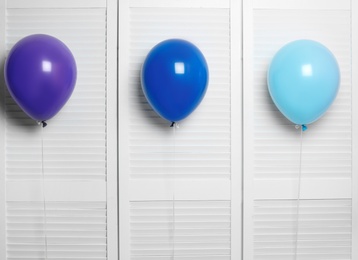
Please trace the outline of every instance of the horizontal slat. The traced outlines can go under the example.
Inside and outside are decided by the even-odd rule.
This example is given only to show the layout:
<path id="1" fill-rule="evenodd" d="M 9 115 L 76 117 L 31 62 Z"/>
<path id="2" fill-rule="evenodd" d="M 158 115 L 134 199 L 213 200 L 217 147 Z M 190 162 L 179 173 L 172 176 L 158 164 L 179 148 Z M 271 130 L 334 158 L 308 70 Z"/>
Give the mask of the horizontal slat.
<path id="1" fill-rule="evenodd" d="M 47 181 L 46 179 L 44 184 L 46 199 L 48 201 L 87 201 L 100 202 L 106 200 L 106 184 L 105 180 L 81 182 L 77 181 Z M 42 181 L 8 181 L 6 193 L 8 201 L 43 201 Z"/>
<path id="2" fill-rule="evenodd" d="M 334 1 L 336 0 L 303 0 L 299 1 L 291 0 L 273 0 L 269 1 L 261 0 L 253 0 L 253 8 L 256 9 L 292 9 L 321 10 L 350 10 L 351 6 L 350 1 L 348 0 Z"/>
<path id="3" fill-rule="evenodd" d="M 317 259 L 322 257 L 326 259 L 349 259 L 351 248 L 351 208 L 352 204 L 351 200 L 301 200 L 299 203 L 299 216 L 297 225 L 297 200 L 255 200 L 253 220 L 255 224 L 254 234 L 254 249 L 255 259 L 270 259 L 283 257 L 290 258 L 295 254 L 296 242 L 296 227 L 298 227 L 297 255 L 309 258 Z M 332 258 L 326 257 L 331 253 Z"/>
<path id="4" fill-rule="evenodd" d="M 159 1 L 152 2 L 133 0 L 129 4 L 134 7 L 130 11 L 130 38 L 129 61 L 127 70 L 128 78 L 128 111 L 131 111 L 128 121 L 129 129 L 129 151 L 130 175 L 133 180 L 150 179 L 155 180 L 176 178 L 191 179 L 204 179 L 208 178 L 221 179 L 227 179 L 230 175 L 231 160 L 230 155 L 230 120 L 231 116 L 230 97 L 230 37 L 229 10 L 224 8 L 195 8 L 199 7 L 205 7 L 215 4 L 215 1 L 193 1 L 189 2 Z M 208 63 L 210 76 L 208 90 L 200 106 L 186 119 L 180 122 L 180 128 L 174 130 L 169 127 L 170 123 L 162 119 L 152 110 L 143 94 L 140 84 L 140 68 L 149 50 L 159 42 L 169 38 L 181 38 L 191 41 L 200 48 Z M 156 199 L 164 191 L 160 187 L 158 192 L 154 192 Z M 198 192 L 200 197 L 207 193 L 207 188 L 203 186 L 203 192 Z M 131 187 L 142 194 L 151 194 L 149 190 L 141 192 L 135 187 Z M 160 4 L 160 8 L 142 8 L 148 5 L 156 6 Z M 220 2 L 221 7 L 225 7 L 225 3 Z M 139 183 L 134 181 L 133 186 Z M 193 8 L 181 8 L 185 6 Z"/>
<path id="5" fill-rule="evenodd" d="M 298 176 L 300 160 L 300 131 L 294 129 L 294 125 L 281 114 L 273 103 L 268 91 L 266 80 L 267 69 L 272 58 L 277 51 L 288 42 L 302 38 L 316 40 L 327 46 L 336 57 L 340 65 L 341 77 L 340 89 L 337 98 L 326 114 L 316 122 L 308 126 L 308 131 L 304 132 L 302 139 L 302 154 L 301 169 L 303 178 L 314 178 L 313 182 L 320 186 L 318 190 L 311 185 L 309 181 L 304 181 L 303 189 L 307 186 L 305 197 L 319 198 L 316 196 L 346 198 L 350 196 L 350 181 L 352 168 L 351 143 L 351 69 L 350 58 L 351 54 L 350 37 L 350 1 L 339 3 L 335 1 L 302 1 L 298 2 L 277 0 L 268 2 L 255 0 L 253 16 L 254 21 L 253 68 L 254 79 L 252 92 L 254 105 L 253 116 L 254 120 L 253 139 L 254 150 L 253 159 L 253 177 L 257 184 L 255 189 L 257 198 L 264 195 L 271 196 L 267 193 L 274 192 L 277 198 L 296 196 L 284 187 L 290 178 L 296 186 L 295 180 Z M 334 181 L 346 186 L 336 190 L 335 195 L 329 195 Z M 276 190 L 269 188 L 270 179 L 274 182 L 281 183 Z M 297 189 L 290 184 L 290 188 Z M 318 180 L 322 180 L 321 184 Z"/>
<path id="6" fill-rule="evenodd" d="M 79 0 L 64 0 L 60 1 L 52 0 L 48 1 L 34 0 L 30 1 L 22 0 L 12 0 L 7 2 L 7 8 L 11 9 L 15 8 L 27 8 L 31 9 L 36 8 L 90 8 L 102 8 L 106 7 L 106 1 L 104 0 L 85 0 L 87 1 Z"/>
<path id="7" fill-rule="evenodd" d="M 26 180 L 41 180 L 42 164 L 42 156 L 45 175 L 52 180 L 105 180 L 106 172 L 106 43 L 106 2 L 101 0 L 95 0 L 87 2 L 79 1 L 48 1 L 44 4 L 37 1 L 27 1 L 17 0 L 9 2 L 7 13 L 7 24 L 6 39 L 8 51 L 18 40 L 27 35 L 35 33 L 47 33 L 60 39 L 70 48 L 75 57 L 78 69 L 78 77 L 76 86 L 73 94 L 68 102 L 55 117 L 48 122 L 48 126 L 43 130 L 23 113 L 8 94 L 6 98 L 6 142 L 7 162 L 6 167 L 8 179 L 13 181 Z"/>
<path id="8" fill-rule="evenodd" d="M 76 258 L 87 257 L 92 259 L 92 257 L 106 257 L 106 202 L 46 202 L 47 220 L 46 229 L 47 255 L 52 258 Z M 8 259 L 29 259 L 40 258 L 45 255 L 45 245 L 43 202 L 19 201 L 19 202 L 7 202 L 7 253 Z"/>
<path id="9" fill-rule="evenodd" d="M 215 175 L 208 180 L 201 180 L 209 174 L 201 171 L 201 176 L 188 168 L 189 173 L 187 178 L 194 178 L 190 174 L 202 178 L 192 179 L 189 183 L 186 179 L 186 175 L 181 177 L 177 174 L 169 169 L 165 175 L 158 175 L 158 180 L 151 180 L 145 179 L 146 173 L 138 176 L 142 178 L 136 178 L 130 181 L 131 189 L 129 193 L 129 198 L 134 201 L 146 201 L 150 205 L 149 201 L 153 200 L 153 201 L 166 199 L 167 200 L 172 200 L 174 195 L 176 200 L 205 200 L 203 199 L 212 200 L 219 200 L 219 205 L 221 200 L 230 200 L 230 195 L 229 180 L 222 180 L 222 176 L 219 173 L 215 179 Z"/>
<path id="10" fill-rule="evenodd" d="M 230 201 L 182 201 L 159 201 L 137 202 L 131 202 L 130 206 L 131 212 L 130 216 L 131 228 L 131 250 L 132 256 L 141 256 L 145 257 L 158 256 L 170 256 L 170 255 L 191 257 L 200 256 L 213 256 L 217 255 L 228 256 L 230 253 Z"/>
<path id="11" fill-rule="evenodd" d="M 330 179 L 324 178 L 302 178 L 300 196 L 303 199 L 346 199 L 351 198 L 351 182 L 350 177 L 337 179 L 335 178 Z M 291 178 L 273 179 L 263 178 L 255 181 L 254 191 L 256 199 L 266 198 L 267 199 L 293 199 L 297 198 L 298 190 L 298 184 L 297 177 L 293 179 L 290 175 Z"/>
<path id="12" fill-rule="evenodd" d="M 190 11 L 190 8 L 230 8 L 230 1 L 228 0 L 221 1 L 219 0 L 213 0 L 209 1 L 201 0 L 186 0 L 182 1 L 166 0 L 154 0 L 150 1 L 144 0 L 130 0 L 129 2 L 129 6 L 133 8 L 148 7 L 153 8 L 188 8 Z"/>
<path id="13" fill-rule="evenodd" d="M 214 255 L 210 256 L 206 255 L 202 256 L 203 255 L 198 255 L 192 256 L 194 255 L 186 256 L 181 256 L 175 255 L 176 260 L 230 260 L 231 258 L 231 256 L 225 255 Z M 132 255 L 131 260 L 169 260 L 173 259 L 173 256 L 133 256 Z"/>

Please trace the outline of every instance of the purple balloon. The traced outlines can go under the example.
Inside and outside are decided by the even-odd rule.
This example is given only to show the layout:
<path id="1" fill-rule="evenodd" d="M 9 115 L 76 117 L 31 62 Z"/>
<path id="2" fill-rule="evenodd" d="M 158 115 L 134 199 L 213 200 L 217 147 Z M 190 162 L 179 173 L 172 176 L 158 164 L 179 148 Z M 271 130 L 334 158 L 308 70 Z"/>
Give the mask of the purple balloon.
<path id="1" fill-rule="evenodd" d="M 48 35 L 40 34 L 25 37 L 15 44 L 11 50 L 6 61 L 4 70 L 6 83 L 12 97 L 25 113 L 35 120 L 40 121 L 48 120 L 58 113 L 70 97 L 73 91 L 76 82 L 77 70 L 75 60 L 69 48 L 62 42 L 56 38 Z"/>

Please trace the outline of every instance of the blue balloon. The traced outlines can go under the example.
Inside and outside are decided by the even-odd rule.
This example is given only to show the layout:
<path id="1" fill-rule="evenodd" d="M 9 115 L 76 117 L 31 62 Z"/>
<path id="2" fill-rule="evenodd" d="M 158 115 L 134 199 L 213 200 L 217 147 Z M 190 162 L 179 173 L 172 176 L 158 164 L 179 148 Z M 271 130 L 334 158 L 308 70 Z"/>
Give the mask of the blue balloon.
<path id="1" fill-rule="evenodd" d="M 271 96 L 275 104 L 285 117 L 294 123 L 300 125 L 309 124 L 320 118 L 327 110 L 333 102 L 338 93 L 340 81 L 340 73 L 338 64 L 333 54 L 323 45 L 315 41 L 309 40 L 297 40 L 286 45 L 279 50 L 274 57 L 269 67 L 267 76 L 268 88 Z"/>
<path id="2" fill-rule="evenodd" d="M 144 62 L 141 73 L 141 83 L 144 94 L 152 108 L 162 117 L 170 121 L 175 122 L 179 121 L 187 117 L 201 102 L 206 92 L 208 83 L 208 67 L 205 59 L 203 55 L 197 47 L 188 41 L 177 39 L 170 39 L 159 43 L 148 54 Z"/>

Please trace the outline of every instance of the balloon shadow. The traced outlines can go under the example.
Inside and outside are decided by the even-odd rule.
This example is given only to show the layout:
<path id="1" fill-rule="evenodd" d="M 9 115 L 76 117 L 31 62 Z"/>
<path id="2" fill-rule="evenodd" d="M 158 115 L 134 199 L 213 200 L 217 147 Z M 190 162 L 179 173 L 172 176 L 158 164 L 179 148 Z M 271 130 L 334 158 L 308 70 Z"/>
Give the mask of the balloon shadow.
<path id="1" fill-rule="evenodd" d="M 267 79 L 265 76 L 265 82 L 262 82 L 262 85 L 266 87 L 265 96 L 264 98 L 266 99 L 269 107 L 269 111 L 271 111 L 276 115 L 271 118 L 272 120 L 272 125 L 276 125 L 286 129 L 286 131 L 292 131 L 292 128 L 296 125 L 293 123 L 284 116 L 274 103 L 268 90 L 267 85 Z"/>
<path id="2" fill-rule="evenodd" d="M 138 107 L 138 112 L 140 115 L 141 120 L 143 120 L 145 125 L 150 125 L 162 131 L 168 131 L 170 130 L 171 122 L 168 121 L 159 116 L 153 109 L 148 102 L 143 92 L 141 85 L 141 80 L 140 69 L 139 69 L 137 74 L 138 76 L 135 81 L 134 102 Z"/>
<path id="3" fill-rule="evenodd" d="M 37 126 L 37 122 L 29 117 L 18 105 L 13 99 L 10 94 L 7 88 L 4 76 L 5 59 L 1 61 L 0 68 L 1 73 L 0 74 L 0 108 L 1 112 L 6 120 L 7 124 L 13 127 L 18 128 L 22 128 L 26 127 L 27 131 L 31 131 L 35 132 L 37 129 L 34 127 Z"/>

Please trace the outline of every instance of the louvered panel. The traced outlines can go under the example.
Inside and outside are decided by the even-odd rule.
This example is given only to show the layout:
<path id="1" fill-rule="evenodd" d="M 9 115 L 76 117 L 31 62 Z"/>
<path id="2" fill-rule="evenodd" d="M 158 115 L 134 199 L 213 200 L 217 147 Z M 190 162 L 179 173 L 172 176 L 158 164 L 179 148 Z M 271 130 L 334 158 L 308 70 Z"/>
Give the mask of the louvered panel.
<path id="1" fill-rule="evenodd" d="M 324 259 L 337 260 L 352 259 L 352 209 L 351 192 L 352 164 L 352 132 L 351 39 L 351 13 L 349 0 L 342 3 L 338 1 L 267 1 L 255 0 L 248 13 L 253 15 L 246 17 L 250 24 L 246 32 L 248 36 L 244 50 L 247 55 L 247 63 L 252 65 L 243 70 L 247 73 L 244 95 L 245 141 L 244 159 L 245 163 L 244 218 L 244 258 L 259 260 L 285 260 L 289 259 L 306 260 Z M 266 76 L 269 63 L 279 49 L 289 42 L 301 39 L 311 39 L 320 42 L 329 48 L 338 60 L 341 73 L 341 81 L 339 93 L 336 100 L 326 114 L 316 122 L 308 126 L 308 130 L 303 133 L 301 170 L 302 174 L 301 187 L 298 182 L 300 166 L 300 131 L 280 113 L 272 101 L 267 88 Z M 298 255 L 295 259 L 297 204 L 298 188 L 302 199 L 299 205 L 298 248 Z"/>
<path id="2" fill-rule="evenodd" d="M 150 201 L 142 202 L 134 201 L 130 203 L 131 253 L 131 259 L 136 260 L 161 259 L 173 259 L 173 254 L 175 259 L 195 259 L 226 260 L 230 259 L 230 238 L 231 228 L 230 219 L 231 212 L 230 205 L 230 201 Z"/>
<path id="3" fill-rule="evenodd" d="M 277 179 L 296 178 L 299 167 L 300 135 L 299 130 L 295 130 L 293 124 L 283 117 L 274 105 L 267 90 L 266 78 L 267 68 L 276 51 L 288 42 L 303 38 L 316 40 L 327 46 L 334 54 L 338 60 L 341 72 L 341 82 L 339 94 L 336 100 L 325 116 L 315 123 L 309 126 L 309 130 L 303 134 L 302 176 L 316 178 L 351 178 L 352 161 L 351 146 L 351 71 L 350 55 L 351 57 L 350 11 L 337 10 L 260 10 L 253 11 L 254 29 L 253 83 L 254 103 L 254 174 L 256 179 L 262 179 L 273 178 Z"/>
<path id="4" fill-rule="evenodd" d="M 298 259 L 323 259 L 338 260 L 351 259 L 352 212 L 352 204 L 351 200 L 301 200 L 300 203 L 298 233 Z M 253 232 L 254 240 L 254 260 L 281 260 L 294 259 L 295 246 L 296 240 L 296 223 L 297 200 L 258 200 L 254 202 L 254 214 L 253 219 L 255 227 Z"/>
<path id="5" fill-rule="evenodd" d="M 106 202 L 47 202 L 46 206 L 47 236 L 47 251 L 48 259 L 91 259 L 102 260 L 106 259 Z M 45 255 L 44 215 L 42 202 L 7 202 L 7 259 L 42 259 Z"/>
<path id="6" fill-rule="evenodd" d="M 73 94 L 61 112 L 48 122 L 48 126 L 43 131 L 43 139 L 44 165 L 45 173 L 49 179 L 74 180 L 105 180 L 106 172 L 106 46 L 106 8 L 92 8 L 30 9 L 7 9 L 7 29 L 6 34 L 7 52 L 18 40 L 27 35 L 41 33 L 52 35 L 63 41 L 72 51 L 76 60 L 78 71 L 78 80 Z M 42 157 L 41 134 L 42 130 L 20 110 L 7 93 L 6 102 L 6 151 L 7 155 L 6 172 L 8 180 L 31 180 L 41 178 Z"/>
<path id="7" fill-rule="evenodd" d="M 130 48 L 128 73 L 129 81 L 129 104 L 128 108 L 130 112 L 129 120 L 130 160 L 130 172 L 132 178 L 166 178 L 170 177 L 191 178 L 213 178 L 228 179 L 230 175 L 230 108 L 230 38 L 229 9 L 167 8 L 130 8 Z M 140 68 L 149 50 L 161 41 L 170 38 L 181 38 L 191 41 L 200 48 L 207 60 L 210 76 L 207 94 L 202 102 L 195 112 L 182 122 L 179 129 L 173 129 L 169 128 L 170 123 L 160 118 L 149 106 L 142 92 L 140 84 Z"/>

